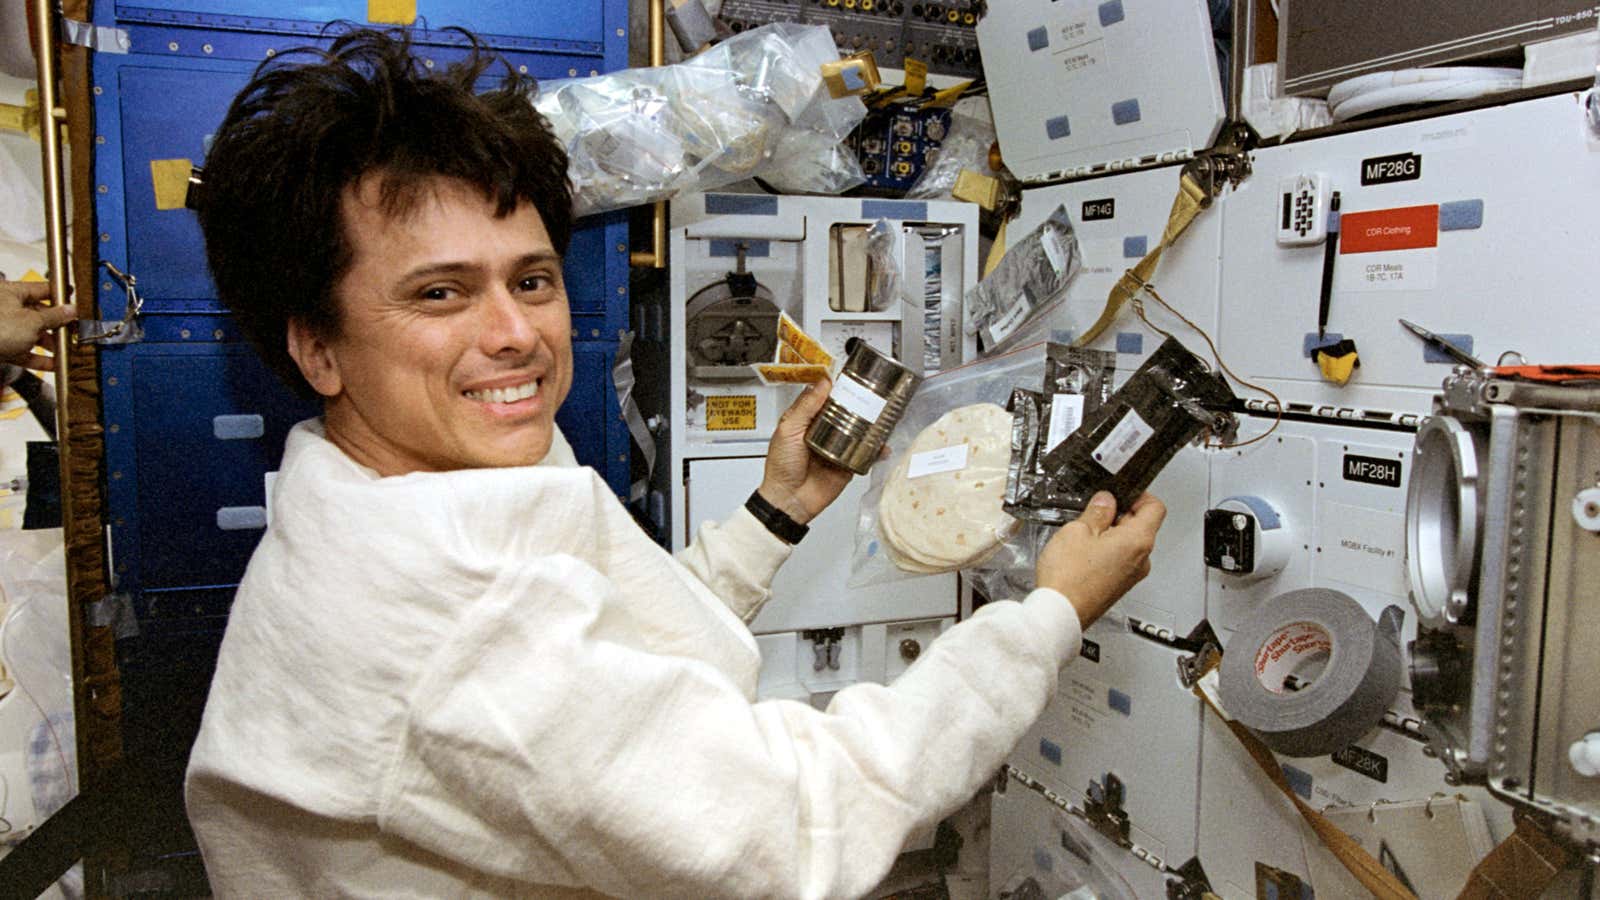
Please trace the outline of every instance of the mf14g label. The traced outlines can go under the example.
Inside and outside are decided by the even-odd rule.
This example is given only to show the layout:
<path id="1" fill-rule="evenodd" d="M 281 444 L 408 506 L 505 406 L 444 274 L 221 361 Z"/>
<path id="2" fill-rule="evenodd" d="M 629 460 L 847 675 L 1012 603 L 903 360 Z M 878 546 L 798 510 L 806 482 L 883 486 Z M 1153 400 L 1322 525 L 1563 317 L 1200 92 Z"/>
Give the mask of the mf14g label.
<path id="1" fill-rule="evenodd" d="M 1083 201 L 1081 221 L 1092 221 L 1113 219 L 1115 215 L 1115 201 L 1113 197 L 1107 199 Z"/>

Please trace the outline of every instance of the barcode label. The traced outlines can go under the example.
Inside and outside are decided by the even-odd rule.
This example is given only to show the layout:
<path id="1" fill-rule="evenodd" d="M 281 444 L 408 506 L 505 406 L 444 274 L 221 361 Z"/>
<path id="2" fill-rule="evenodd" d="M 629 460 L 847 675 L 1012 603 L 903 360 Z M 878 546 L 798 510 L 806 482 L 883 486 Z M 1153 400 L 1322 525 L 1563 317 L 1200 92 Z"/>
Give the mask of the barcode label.
<path id="1" fill-rule="evenodd" d="M 1130 409 L 1119 423 L 1092 453 L 1093 459 L 1108 471 L 1115 475 L 1139 451 L 1155 432 L 1134 410 Z"/>
<path id="2" fill-rule="evenodd" d="M 1051 411 L 1046 452 L 1053 450 L 1068 436 L 1077 430 L 1082 421 L 1085 402 L 1085 396 L 1072 394 L 1057 394 L 1052 396 Z"/>

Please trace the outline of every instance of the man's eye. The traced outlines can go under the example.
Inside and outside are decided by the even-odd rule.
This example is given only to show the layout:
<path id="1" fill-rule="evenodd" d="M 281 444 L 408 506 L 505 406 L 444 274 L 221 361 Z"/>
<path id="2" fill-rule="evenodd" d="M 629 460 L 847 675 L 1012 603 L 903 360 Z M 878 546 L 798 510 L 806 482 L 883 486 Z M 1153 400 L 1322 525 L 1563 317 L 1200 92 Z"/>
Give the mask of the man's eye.
<path id="1" fill-rule="evenodd" d="M 448 300 L 453 296 L 453 292 L 449 287 L 428 287 L 421 292 L 421 298 L 429 300 Z"/>
<path id="2" fill-rule="evenodd" d="M 538 291 L 547 288 L 551 285 L 551 279 L 543 275 L 530 275 L 522 278 L 518 283 L 519 289 L 525 291 Z"/>

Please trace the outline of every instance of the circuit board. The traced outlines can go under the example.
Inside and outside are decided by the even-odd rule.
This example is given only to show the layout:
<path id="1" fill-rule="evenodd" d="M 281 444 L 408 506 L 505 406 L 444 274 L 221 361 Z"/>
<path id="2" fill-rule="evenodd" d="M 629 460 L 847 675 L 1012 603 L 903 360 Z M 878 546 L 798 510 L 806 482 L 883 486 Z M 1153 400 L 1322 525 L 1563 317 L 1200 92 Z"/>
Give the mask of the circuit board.
<path id="1" fill-rule="evenodd" d="M 907 56 L 926 63 L 930 72 L 962 77 L 979 77 L 981 68 L 975 28 L 985 6 L 983 0 L 795 0 L 724 0 L 719 16 L 735 33 L 779 21 L 828 26 L 842 55 L 870 49 L 879 67 L 901 69 Z"/>
<path id="2" fill-rule="evenodd" d="M 899 192 L 907 190 L 920 178 L 926 166 L 934 161 L 951 124 L 951 111 L 947 108 L 892 106 L 887 108 L 872 110 L 849 138 L 848 144 L 855 153 L 867 178 L 867 187 Z"/>

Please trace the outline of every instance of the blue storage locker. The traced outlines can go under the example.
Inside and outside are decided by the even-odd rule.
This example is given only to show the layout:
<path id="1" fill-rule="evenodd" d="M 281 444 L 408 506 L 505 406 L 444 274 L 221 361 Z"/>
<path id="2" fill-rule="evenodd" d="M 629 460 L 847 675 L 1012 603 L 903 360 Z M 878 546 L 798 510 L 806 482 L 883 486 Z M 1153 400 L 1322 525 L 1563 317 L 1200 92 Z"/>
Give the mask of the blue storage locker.
<path id="1" fill-rule="evenodd" d="M 212 130 L 260 60 L 287 49 L 316 43 L 328 19 L 366 20 L 367 4 L 351 1 L 308 3 L 153 0 L 136 4 L 96 3 L 96 24 L 126 31 L 132 52 L 94 55 L 96 208 L 101 258 L 136 276 L 144 299 L 145 338 L 139 343 L 104 348 L 101 360 L 113 566 L 119 587 L 132 593 L 141 616 L 162 596 L 208 596 L 236 584 L 262 531 L 266 474 L 277 469 L 287 428 L 319 410 L 295 397 L 258 360 L 214 296 L 196 218 L 186 209 L 157 209 L 151 161 L 181 159 L 202 165 Z M 574 386 L 557 418 L 582 462 L 595 467 L 618 494 L 626 494 L 629 477 L 629 440 L 609 377 L 619 336 L 628 323 L 628 240 L 626 215 L 618 213 L 581 220 L 566 261 L 574 340 Z M 545 80 L 612 70 L 626 66 L 626 0 L 574 4 L 553 0 L 496 7 L 488 4 L 419 0 L 416 39 L 425 58 L 445 64 L 462 54 L 460 36 L 439 29 L 458 24 L 473 30 L 517 69 Z M 121 288 L 103 275 L 97 286 L 103 319 L 119 319 L 125 304 Z"/>

